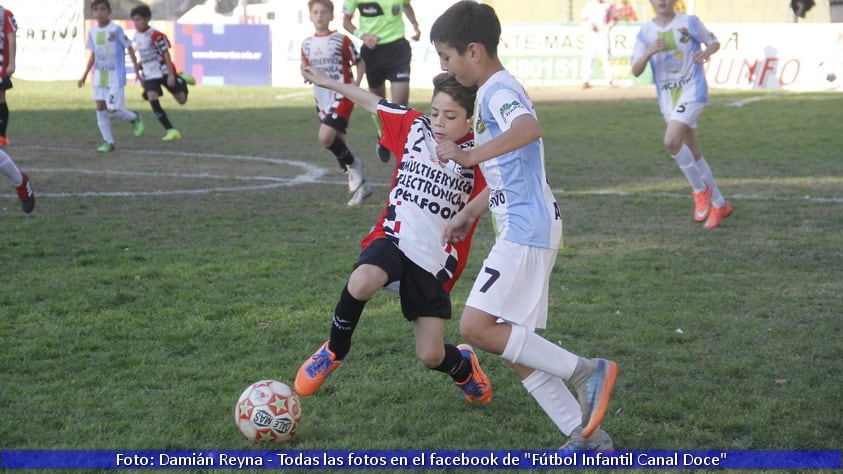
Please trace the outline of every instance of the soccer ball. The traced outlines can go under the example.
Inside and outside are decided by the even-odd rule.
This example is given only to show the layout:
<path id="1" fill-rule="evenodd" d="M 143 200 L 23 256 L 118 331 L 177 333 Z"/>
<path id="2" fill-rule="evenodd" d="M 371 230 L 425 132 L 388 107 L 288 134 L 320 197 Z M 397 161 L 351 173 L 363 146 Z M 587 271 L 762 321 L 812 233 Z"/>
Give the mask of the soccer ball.
<path id="1" fill-rule="evenodd" d="M 248 387 L 241 395 L 234 409 L 234 417 L 236 425 L 242 434 L 248 439 L 255 442 L 277 442 L 290 440 L 294 436 L 302 415 L 300 400 L 293 390 L 285 384 L 274 380 L 264 380 L 255 383 Z"/>

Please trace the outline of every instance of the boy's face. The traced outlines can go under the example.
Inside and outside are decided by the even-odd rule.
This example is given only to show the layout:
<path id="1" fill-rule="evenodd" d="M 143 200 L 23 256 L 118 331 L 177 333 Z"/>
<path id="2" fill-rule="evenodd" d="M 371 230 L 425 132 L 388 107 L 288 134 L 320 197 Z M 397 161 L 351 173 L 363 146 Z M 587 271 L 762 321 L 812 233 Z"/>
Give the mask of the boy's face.
<path id="1" fill-rule="evenodd" d="M 658 14 L 673 12 L 677 0 L 651 0 L 651 4 L 652 4 L 655 11 Z"/>
<path id="2" fill-rule="evenodd" d="M 131 18 L 137 31 L 144 31 L 148 29 L 150 19 L 144 17 L 140 15 L 135 15 Z"/>
<path id="3" fill-rule="evenodd" d="M 471 45 L 466 50 L 463 55 L 460 55 L 457 50 L 448 44 L 437 41 L 434 41 L 434 47 L 440 59 L 440 66 L 442 70 L 454 77 L 462 85 L 468 87 L 477 85 L 478 81 L 470 59 Z"/>
<path id="4" fill-rule="evenodd" d="M 471 131 L 472 127 L 472 123 L 471 118 L 467 116 L 467 112 L 465 108 L 458 104 L 449 94 L 443 92 L 439 92 L 432 98 L 431 109 L 431 122 L 434 139 L 438 144 L 447 141 L 457 141 L 461 139 Z"/>
<path id="5" fill-rule="evenodd" d="M 328 9 L 326 5 L 319 3 L 314 3 L 310 11 L 310 20 L 313 24 L 317 32 L 323 32 L 328 30 L 330 21 L 333 19 L 333 12 Z"/>
<path id="6" fill-rule="evenodd" d="M 103 26 L 109 22 L 110 18 L 111 11 L 107 4 L 101 3 L 92 7 L 92 15 L 95 20 L 102 26 Z"/>

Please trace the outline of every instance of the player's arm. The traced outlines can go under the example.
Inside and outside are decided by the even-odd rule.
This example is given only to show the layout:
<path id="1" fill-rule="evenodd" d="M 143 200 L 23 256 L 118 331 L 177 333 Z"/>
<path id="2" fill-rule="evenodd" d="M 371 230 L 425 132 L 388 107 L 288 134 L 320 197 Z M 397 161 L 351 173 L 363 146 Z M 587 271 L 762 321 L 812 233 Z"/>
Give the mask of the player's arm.
<path id="1" fill-rule="evenodd" d="M 78 87 L 82 87 L 84 84 L 89 73 L 93 66 L 94 62 L 94 51 L 89 51 L 88 61 L 87 62 L 86 67 L 81 78 L 79 79 L 78 83 Z"/>
<path id="2" fill-rule="evenodd" d="M 344 10 L 343 25 L 346 30 L 347 31 L 362 41 L 366 47 L 373 49 L 375 48 L 380 38 L 377 36 L 364 31 L 360 28 L 356 27 L 352 22 L 353 12 L 349 13 Z"/>
<path id="3" fill-rule="evenodd" d="M 137 80 L 141 80 L 142 74 L 142 65 L 138 62 L 135 50 L 131 44 L 126 47 L 126 52 L 130 59 L 133 65 L 135 72 Z"/>
<path id="4" fill-rule="evenodd" d="M 710 56 L 716 53 L 720 48 L 720 44 L 715 35 L 714 35 L 700 22 L 698 26 L 701 40 L 701 43 L 705 44 L 705 49 L 699 51 L 694 54 L 694 61 L 699 64 L 706 62 Z"/>
<path id="5" fill-rule="evenodd" d="M 377 107 L 381 97 L 363 89 L 354 84 L 346 84 L 332 79 L 319 69 L 303 64 L 301 68 L 302 75 L 306 82 L 322 87 L 333 90 L 339 93 L 367 111 L 373 114 L 377 114 Z"/>
<path id="6" fill-rule="evenodd" d="M 421 34 L 418 22 L 416 18 L 414 10 L 409 0 L 406 0 L 403 6 L 404 12 L 405 15 L 410 22 L 414 29 L 414 35 L 410 38 L 414 41 L 419 41 Z"/>
<path id="7" fill-rule="evenodd" d="M 542 130 L 540 124 L 534 116 L 528 113 L 524 113 L 513 120 L 509 129 L 500 135 L 478 147 L 464 150 L 452 142 L 444 142 L 437 145 L 436 151 L 440 160 L 452 160 L 464 167 L 473 166 L 491 159 L 519 149 L 542 137 Z"/>
<path id="8" fill-rule="evenodd" d="M 490 191 L 488 187 L 486 187 L 472 198 L 465 207 L 449 220 L 444 229 L 440 240 L 442 245 L 452 244 L 463 241 L 474 223 L 478 219 L 488 210 Z"/>
<path id="9" fill-rule="evenodd" d="M 170 87 L 174 87 L 176 83 L 176 78 L 175 69 L 169 50 L 165 50 L 162 54 L 162 58 L 167 68 L 168 73 L 167 76 L 167 82 Z"/>
<path id="10" fill-rule="evenodd" d="M 5 70 L 6 76 L 9 77 L 15 72 L 16 68 L 16 34 L 12 32 L 6 35 L 6 40 L 8 47 L 8 63 Z"/>
<path id="11" fill-rule="evenodd" d="M 363 76 L 365 75 L 366 69 L 366 65 L 364 60 L 360 59 L 356 64 L 355 79 L 354 84 L 359 87 L 362 81 Z"/>
<path id="12" fill-rule="evenodd" d="M 644 53 L 635 57 L 631 65 L 631 73 L 638 78 L 645 70 L 649 60 L 653 55 L 664 50 L 664 42 L 663 38 L 659 37 L 648 46 Z"/>

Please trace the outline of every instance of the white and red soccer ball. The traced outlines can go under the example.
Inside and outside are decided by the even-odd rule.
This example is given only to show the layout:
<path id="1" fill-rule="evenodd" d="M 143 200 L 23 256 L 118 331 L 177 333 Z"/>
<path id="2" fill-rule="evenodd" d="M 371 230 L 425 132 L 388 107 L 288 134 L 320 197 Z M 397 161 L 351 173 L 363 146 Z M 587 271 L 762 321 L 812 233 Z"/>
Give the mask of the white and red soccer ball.
<path id="1" fill-rule="evenodd" d="M 274 380 L 264 380 L 255 383 L 248 387 L 241 395 L 235 407 L 234 413 L 235 423 L 242 434 L 248 439 L 255 442 L 277 442 L 290 440 L 295 434 L 297 426 L 302 417 L 301 404 L 299 398 L 291 388 L 285 384 Z"/>

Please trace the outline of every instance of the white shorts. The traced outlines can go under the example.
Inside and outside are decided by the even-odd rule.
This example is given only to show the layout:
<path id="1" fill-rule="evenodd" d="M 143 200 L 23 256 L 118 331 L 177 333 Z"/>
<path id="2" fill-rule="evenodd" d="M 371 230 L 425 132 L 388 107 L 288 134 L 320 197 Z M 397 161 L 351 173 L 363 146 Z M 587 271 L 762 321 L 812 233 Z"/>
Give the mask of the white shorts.
<path id="1" fill-rule="evenodd" d="M 681 102 L 670 111 L 664 114 L 665 122 L 676 121 L 686 124 L 691 128 L 697 128 L 697 119 L 701 114 L 706 104 L 703 102 Z"/>
<path id="2" fill-rule="evenodd" d="M 125 108 L 124 95 L 124 88 L 120 86 L 110 87 L 99 87 L 95 86 L 93 89 L 93 101 L 102 101 L 106 103 L 106 107 L 108 111 L 124 109 Z"/>
<path id="3" fill-rule="evenodd" d="M 549 278 L 556 259 L 557 250 L 522 245 L 499 239 L 495 243 L 489 254 L 483 262 L 483 267 L 476 279 L 466 304 L 495 316 L 500 320 L 523 326 L 530 330 L 546 328 L 547 319 Z"/>

